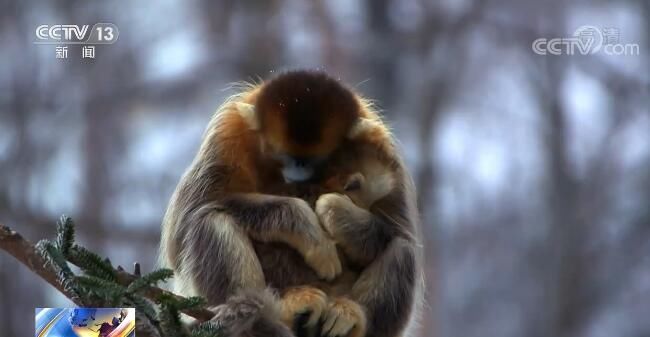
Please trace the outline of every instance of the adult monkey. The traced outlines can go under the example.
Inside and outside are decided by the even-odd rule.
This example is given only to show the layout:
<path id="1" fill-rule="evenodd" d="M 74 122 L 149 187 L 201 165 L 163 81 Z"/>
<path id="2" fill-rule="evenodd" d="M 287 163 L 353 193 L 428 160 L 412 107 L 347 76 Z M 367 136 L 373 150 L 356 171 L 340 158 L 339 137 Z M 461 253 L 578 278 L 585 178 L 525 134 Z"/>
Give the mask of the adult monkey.
<path id="1" fill-rule="evenodd" d="M 342 271 L 336 247 L 336 243 L 371 261 L 350 290 L 349 297 L 364 309 L 368 324 L 367 336 L 380 337 L 408 336 L 415 319 L 422 288 L 421 252 L 417 211 L 411 178 L 394 150 L 392 136 L 366 101 L 321 71 L 292 71 L 284 73 L 265 83 L 251 87 L 234 96 L 222 106 L 209 123 L 198 154 L 178 185 L 169 206 L 162 225 L 161 257 L 176 273 L 176 291 L 182 294 L 204 296 L 210 305 L 217 305 L 216 314 L 223 322 L 236 322 L 230 333 L 235 335 L 288 336 L 286 328 L 275 323 L 279 312 L 276 301 L 264 290 L 267 286 L 262 266 L 253 246 L 253 242 L 285 244 L 297 252 L 321 279 L 332 280 Z M 265 194 L 283 183 L 319 183 L 334 158 L 345 158 L 347 148 L 357 141 L 364 141 L 394 154 L 396 179 L 387 194 L 365 211 L 339 195 L 327 194 L 318 200 L 319 217 L 303 199 Z M 339 239 L 335 243 L 322 228 L 338 229 Z M 244 325 L 241 317 L 251 318 Z M 342 218 L 355 221 L 340 222 Z"/>

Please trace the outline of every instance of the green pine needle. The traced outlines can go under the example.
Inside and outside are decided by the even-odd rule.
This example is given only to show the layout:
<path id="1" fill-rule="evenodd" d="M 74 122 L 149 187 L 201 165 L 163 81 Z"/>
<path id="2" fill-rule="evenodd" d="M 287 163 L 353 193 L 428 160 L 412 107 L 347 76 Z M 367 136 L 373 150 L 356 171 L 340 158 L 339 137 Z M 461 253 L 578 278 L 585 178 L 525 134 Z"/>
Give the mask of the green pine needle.
<path id="1" fill-rule="evenodd" d="M 70 255 L 82 270 L 86 273 L 106 280 L 115 281 L 117 280 L 117 273 L 110 263 L 95 253 L 92 252 L 81 246 L 74 244 L 70 251 Z"/>
<path id="2" fill-rule="evenodd" d="M 183 337 L 187 337 L 189 334 L 181 322 L 180 313 L 177 308 L 173 305 L 165 304 L 161 304 L 159 313 L 160 323 L 163 332 L 166 336 Z"/>
<path id="3" fill-rule="evenodd" d="M 139 291 L 147 287 L 155 286 L 158 282 L 162 282 L 172 277 L 173 277 L 173 271 L 170 269 L 159 269 L 145 275 L 135 280 L 128 286 L 127 291 L 130 293 L 134 293 Z"/>
<path id="4" fill-rule="evenodd" d="M 149 321 L 156 322 L 158 321 L 157 317 L 157 313 L 155 309 L 153 304 L 149 300 L 137 295 L 127 294 L 126 297 L 125 303 L 129 305 L 133 305 L 136 309 L 137 312 L 142 312 Z"/>
<path id="5" fill-rule="evenodd" d="M 51 241 L 47 240 L 42 240 L 37 243 L 36 248 L 39 253 L 46 261 L 56 272 L 60 280 L 64 280 L 70 278 L 74 275 L 67 262 L 64 256 L 61 252 Z"/>
<path id="6" fill-rule="evenodd" d="M 191 297 L 183 298 L 183 299 L 179 301 L 177 301 L 176 308 L 179 310 L 183 310 L 194 309 L 199 308 L 205 306 L 206 302 L 204 298 L 195 296 Z"/>
<path id="7" fill-rule="evenodd" d="M 57 235 L 55 245 L 61 252 L 64 256 L 68 255 L 72 246 L 74 242 L 74 234 L 75 236 L 74 225 L 72 219 L 64 215 L 62 215 L 57 223 Z"/>
<path id="8" fill-rule="evenodd" d="M 119 304 L 120 300 L 126 292 L 125 287 L 111 281 L 109 281 L 93 276 L 76 276 L 75 278 L 81 287 L 91 292 L 97 297 L 105 302 L 105 306 L 114 306 Z"/>

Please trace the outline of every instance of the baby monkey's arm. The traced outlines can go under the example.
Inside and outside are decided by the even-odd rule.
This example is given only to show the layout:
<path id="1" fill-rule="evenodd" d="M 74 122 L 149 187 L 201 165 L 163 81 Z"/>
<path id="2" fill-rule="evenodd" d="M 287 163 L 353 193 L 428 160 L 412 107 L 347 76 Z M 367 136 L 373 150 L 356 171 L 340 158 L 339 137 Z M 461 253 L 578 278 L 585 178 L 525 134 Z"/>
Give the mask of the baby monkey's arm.
<path id="1" fill-rule="evenodd" d="M 315 210 L 321 221 L 322 225 L 352 262 L 366 266 L 385 250 L 390 240 L 400 233 L 400 224 L 395 222 L 401 217 L 390 215 L 400 211 L 395 207 L 396 201 L 392 191 L 378 199 L 376 193 L 370 184 L 361 173 L 356 173 L 349 176 L 344 182 L 341 189 L 342 193 L 328 193 L 320 196 L 316 204 Z"/>

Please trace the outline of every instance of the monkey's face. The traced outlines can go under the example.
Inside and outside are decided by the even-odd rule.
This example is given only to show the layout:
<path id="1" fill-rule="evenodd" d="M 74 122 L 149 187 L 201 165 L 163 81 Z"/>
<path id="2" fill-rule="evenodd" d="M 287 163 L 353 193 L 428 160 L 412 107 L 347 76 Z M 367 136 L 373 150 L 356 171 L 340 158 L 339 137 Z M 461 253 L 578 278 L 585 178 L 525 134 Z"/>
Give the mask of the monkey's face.
<path id="1" fill-rule="evenodd" d="M 333 120 L 324 120 L 318 125 L 309 125 L 309 121 L 304 122 L 302 127 L 288 124 L 294 120 L 290 118 L 277 118 L 266 122 L 262 135 L 269 157 L 278 162 L 281 167 L 281 172 L 286 182 L 302 182 L 309 181 L 315 178 L 320 168 L 325 165 L 333 152 L 339 147 L 344 135 L 334 131 L 344 129 L 345 127 L 337 127 Z M 299 133 L 293 129 L 300 129 Z M 300 133 L 305 133 L 310 136 L 307 136 Z"/>
<path id="2" fill-rule="evenodd" d="M 369 206 L 367 198 L 367 184 L 365 180 L 365 177 L 362 173 L 358 172 L 353 174 L 349 175 L 343 180 L 344 184 L 341 193 L 349 197 L 357 206 L 361 207 L 365 207 Z"/>
<path id="3" fill-rule="evenodd" d="M 277 154 L 273 157 L 281 163 L 281 172 L 286 183 L 301 182 L 305 182 L 310 180 L 316 176 L 317 171 L 326 160 L 326 157 L 313 157 L 293 156 L 286 154 Z"/>

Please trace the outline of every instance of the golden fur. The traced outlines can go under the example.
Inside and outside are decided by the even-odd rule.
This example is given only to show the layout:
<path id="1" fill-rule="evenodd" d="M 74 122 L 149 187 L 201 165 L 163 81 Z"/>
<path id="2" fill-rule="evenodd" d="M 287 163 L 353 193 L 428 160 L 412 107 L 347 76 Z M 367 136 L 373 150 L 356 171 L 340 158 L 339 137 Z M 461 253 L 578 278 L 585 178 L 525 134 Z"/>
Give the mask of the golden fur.
<path id="1" fill-rule="evenodd" d="M 210 304 L 221 307 L 215 319 L 220 320 L 219 313 L 236 312 L 243 302 L 269 306 L 268 296 L 259 294 L 268 287 L 289 290 L 293 287 L 332 280 L 350 267 L 355 273 L 345 288 L 337 291 L 341 296 L 329 301 L 319 322 L 331 332 L 349 330 L 348 337 L 364 335 L 357 327 L 366 326 L 369 336 L 380 337 L 405 336 L 416 315 L 422 282 L 418 219 L 412 182 L 395 148 L 392 135 L 368 101 L 338 85 L 323 73 L 295 72 L 278 77 L 301 79 L 322 87 L 324 91 L 310 96 L 296 91 L 300 83 L 278 88 L 279 97 L 298 97 L 298 101 L 310 103 L 291 107 L 292 111 L 279 111 L 264 107 L 263 96 L 271 108 L 274 96 L 265 91 L 268 83 L 250 86 L 224 103 L 209 123 L 197 156 L 179 183 L 165 215 L 162 228 L 161 255 L 164 264 L 177 272 L 179 293 L 204 296 Z M 309 205 L 306 201 L 291 195 L 278 195 L 274 190 L 285 188 L 278 164 L 267 155 L 279 151 L 328 157 L 320 184 L 333 177 L 359 172 L 370 183 L 362 184 L 372 198 L 365 200 L 357 195 L 325 194 Z M 253 323 L 248 331 L 237 331 L 237 336 L 259 335 L 259 330 L 277 327 L 261 307 L 246 316 Z M 318 124 L 306 114 L 316 110 Z M 337 245 L 348 260 L 340 260 Z M 332 317 L 341 317 L 341 324 L 332 323 Z M 287 332 L 281 329 L 275 335 L 285 336 Z M 335 113 L 322 107 L 339 108 Z M 304 124 L 308 133 L 299 127 Z"/>

